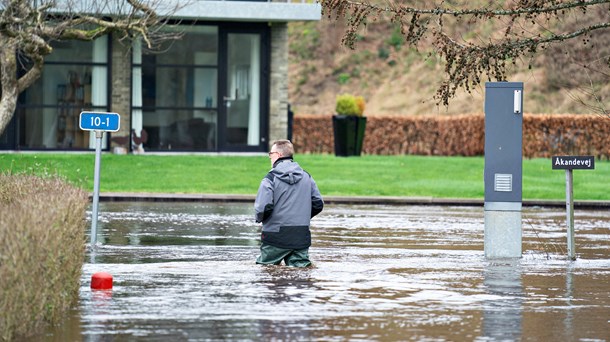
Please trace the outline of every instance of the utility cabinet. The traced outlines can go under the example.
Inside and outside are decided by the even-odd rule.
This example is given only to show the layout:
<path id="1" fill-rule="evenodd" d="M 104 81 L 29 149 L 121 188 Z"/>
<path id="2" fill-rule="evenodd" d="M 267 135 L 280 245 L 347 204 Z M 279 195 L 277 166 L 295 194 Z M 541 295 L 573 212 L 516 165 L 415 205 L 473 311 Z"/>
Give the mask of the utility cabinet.
<path id="1" fill-rule="evenodd" d="M 484 172 L 485 194 L 485 236 L 484 241 L 485 257 L 490 258 L 505 258 L 522 257 L 522 149 L 523 97 L 523 82 L 487 82 L 485 91 L 485 168 Z"/>

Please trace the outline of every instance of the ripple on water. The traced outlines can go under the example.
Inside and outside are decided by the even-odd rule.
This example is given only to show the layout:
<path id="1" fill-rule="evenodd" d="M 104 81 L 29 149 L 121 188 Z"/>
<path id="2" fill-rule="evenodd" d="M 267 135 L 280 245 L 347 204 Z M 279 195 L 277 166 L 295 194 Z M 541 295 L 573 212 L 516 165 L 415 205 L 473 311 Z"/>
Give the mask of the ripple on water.
<path id="1" fill-rule="evenodd" d="M 610 212 L 582 211 L 577 215 L 577 261 L 571 262 L 565 259 L 564 212 L 530 207 L 524 211 L 523 240 L 523 258 L 514 260 L 486 260 L 483 255 L 483 211 L 476 207 L 407 206 L 328 206 L 312 223 L 313 245 L 309 251 L 315 266 L 304 269 L 254 265 L 258 252 L 259 228 L 252 220 L 252 204 L 134 203 L 101 203 L 100 245 L 84 267 L 75 327 L 77 336 L 107 336 L 122 340 L 341 340 L 546 340 L 607 339 L 610 300 L 607 294 L 607 285 L 610 281 Z M 113 273 L 115 284 L 111 292 L 92 291 L 89 287 L 90 276 L 99 270 Z M 66 333 L 59 328 L 46 336 L 61 336 Z"/>

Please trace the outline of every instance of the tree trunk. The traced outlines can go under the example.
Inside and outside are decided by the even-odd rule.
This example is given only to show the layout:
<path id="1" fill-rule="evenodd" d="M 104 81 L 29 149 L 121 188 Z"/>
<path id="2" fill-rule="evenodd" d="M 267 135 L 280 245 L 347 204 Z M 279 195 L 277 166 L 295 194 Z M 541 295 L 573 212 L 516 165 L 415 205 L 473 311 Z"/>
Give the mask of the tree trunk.
<path id="1" fill-rule="evenodd" d="M 2 134 L 5 130 L 13 116 L 16 107 L 19 90 L 18 92 L 17 69 L 17 59 L 15 43 L 12 39 L 4 37 L 0 37 L 0 46 L 3 46 L 0 50 L 0 74 L 1 79 L 0 118 L 0 134 Z"/>

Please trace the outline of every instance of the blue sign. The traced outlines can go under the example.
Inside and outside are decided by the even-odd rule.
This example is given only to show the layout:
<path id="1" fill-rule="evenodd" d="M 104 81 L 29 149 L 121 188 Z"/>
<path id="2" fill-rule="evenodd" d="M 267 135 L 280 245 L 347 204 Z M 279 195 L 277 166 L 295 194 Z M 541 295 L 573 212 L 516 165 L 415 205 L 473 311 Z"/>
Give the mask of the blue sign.
<path id="1" fill-rule="evenodd" d="M 116 113 L 96 112 L 81 112 L 80 115 L 79 125 L 81 130 L 98 131 L 104 131 L 117 132 L 120 127 L 120 115 Z"/>

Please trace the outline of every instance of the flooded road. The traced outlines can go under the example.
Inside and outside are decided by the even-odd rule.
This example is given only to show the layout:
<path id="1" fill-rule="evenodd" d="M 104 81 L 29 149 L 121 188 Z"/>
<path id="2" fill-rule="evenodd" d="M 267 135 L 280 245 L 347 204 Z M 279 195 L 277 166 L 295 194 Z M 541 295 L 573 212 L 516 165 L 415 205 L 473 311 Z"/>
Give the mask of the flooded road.
<path id="1" fill-rule="evenodd" d="M 118 202 L 100 204 L 99 241 L 102 245 L 88 254 L 81 281 L 80 304 L 62 326 L 48 331 L 44 337 L 48 341 L 202 341 L 206 340 L 437 341 L 504 341 L 509 340 L 610 341 L 610 211 L 575 210 L 577 261 L 568 261 L 566 255 L 565 209 L 523 208 L 523 258 L 515 260 L 486 260 L 483 255 L 483 209 L 478 207 L 341 205 L 328 206 L 312 223 L 312 246 L 309 253 L 315 266 L 304 269 L 255 265 L 259 243 L 259 228 L 252 220 L 252 204 Z M 100 271 L 110 272 L 114 278 L 114 288 L 108 291 L 90 290 L 91 274 Z"/>

